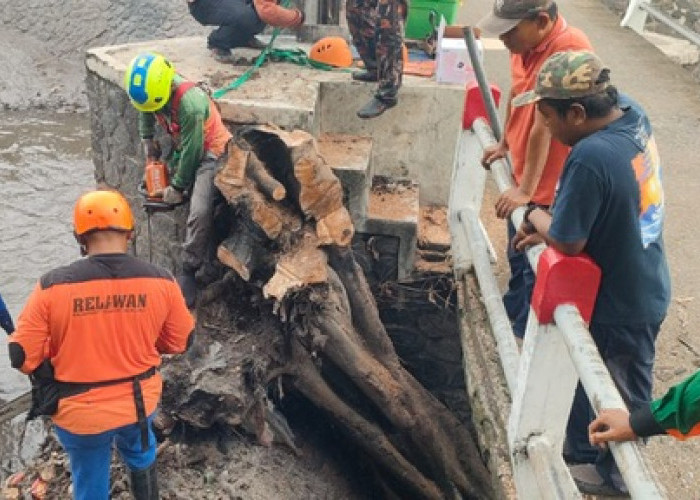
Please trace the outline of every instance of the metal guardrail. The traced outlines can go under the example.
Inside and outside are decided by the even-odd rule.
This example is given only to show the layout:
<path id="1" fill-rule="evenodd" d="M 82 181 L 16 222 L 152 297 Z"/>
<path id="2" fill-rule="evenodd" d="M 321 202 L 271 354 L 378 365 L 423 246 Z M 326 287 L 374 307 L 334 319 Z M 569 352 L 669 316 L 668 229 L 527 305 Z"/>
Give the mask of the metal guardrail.
<path id="1" fill-rule="evenodd" d="M 694 31 L 683 25 L 651 4 L 650 0 L 630 0 L 627 10 L 620 24 L 623 27 L 628 27 L 641 34 L 644 30 L 648 15 L 650 15 L 659 21 L 670 27 L 696 45 L 700 46 L 700 35 Z"/>
<path id="2" fill-rule="evenodd" d="M 564 433 L 576 385 L 579 378 L 597 413 L 602 408 L 626 408 L 616 388 L 578 311 L 574 306 L 562 305 L 555 310 L 553 324 L 539 324 L 536 316 L 531 310 L 522 353 L 518 353 L 510 323 L 507 318 L 489 256 L 490 243 L 481 228 L 479 217 L 481 198 L 474 196 L 474 191 L 485 187 L 485 183 L 480 179 L 477 169 L 483 170 L 478 161 L 483 149 L 494 143 L 495 139 L 488 124 L 482 119 L 477 119 L 470 130 L 463 132 L 460 142 L 469 142 L 470 150 L 460 145 L 453 175 L 449 212 L 451 230 L 454 242 L 461 241 L 453 249 L 456 261 L 468 264 L 476 275 L 502 367 L 512 400 L 511 412 L 508 422 L 508 438 L 514 479 L 519 498 L 540 498 L 565 499 L 582 498 L 562 458 Z M 656 480 L 652 471 L 643 458 L 636 443 L 611 443 L 611 450 L 632 497 L 636 499 L 666 499 L 665 490 Z M 506 162 L 495 162 L 491 167 L 491 174 L 501 193 L 513 184 Z M 545 245 L 539 245 L 528 250 L 528 257 L 534 270 Z M 520 208 L 513 213 L 511 220 L 517 227 L 521 222 L 524 209 Z"/>

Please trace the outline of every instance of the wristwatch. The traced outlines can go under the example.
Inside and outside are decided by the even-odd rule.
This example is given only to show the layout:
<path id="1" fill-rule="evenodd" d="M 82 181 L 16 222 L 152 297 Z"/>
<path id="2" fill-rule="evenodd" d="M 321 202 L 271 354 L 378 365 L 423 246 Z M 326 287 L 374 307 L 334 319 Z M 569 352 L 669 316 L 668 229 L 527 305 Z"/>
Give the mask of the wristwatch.
<path id="1" fill-rule="evenodd" d="M 521 228 L 525 234 L 533 234 L 537 232 L 537 230 L 533 223 L 529 220 L 529 216 L 534 210 L 542 208 L 540 205 L 535 204 L 527 207 L 523 215 L 523 222 Z"/>

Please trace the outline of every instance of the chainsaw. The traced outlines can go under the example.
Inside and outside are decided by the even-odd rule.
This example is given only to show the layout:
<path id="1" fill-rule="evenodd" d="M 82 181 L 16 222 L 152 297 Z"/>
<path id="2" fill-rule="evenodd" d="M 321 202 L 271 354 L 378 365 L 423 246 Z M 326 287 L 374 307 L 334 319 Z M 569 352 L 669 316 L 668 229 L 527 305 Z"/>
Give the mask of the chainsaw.
<path id="1" fill-rule="evenodd" d="M 152 214 L 160 212 L 169 212 L 188 201 L 186 192 L 183 201 L 176 204 L 166 203 L 162 198 L 164 189 L 169 185 L 168 169 L 165 163 L 159 160 L 149 160 L 146 165 L 144 179 L 138 186 L 138 192 L 143 196 L 144 200 L 142 205 L 147 217 L 147 233 L 149 244 L 149 262 L 152 262 L 152 256 L 153 250 L 152 237 L 151 218 Z"/>

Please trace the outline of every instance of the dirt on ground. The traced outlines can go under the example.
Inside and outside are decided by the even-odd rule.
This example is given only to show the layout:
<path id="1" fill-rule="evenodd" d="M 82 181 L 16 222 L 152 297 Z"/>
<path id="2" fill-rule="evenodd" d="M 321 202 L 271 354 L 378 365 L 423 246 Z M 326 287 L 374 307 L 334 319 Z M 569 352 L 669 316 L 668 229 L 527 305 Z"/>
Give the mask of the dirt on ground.
<path id="1" fill-rule="evenodd" d="M 161 442 L 158 448 L 158 469 L 160 497 L 165 500 L 223 500 L 316 499 L 320 500 L 331 499 L 352 500 L 366 497 L 366 492 L 338 467 L 343 459 L 338 452 L 318 442 L 318 436 L 328 437 L 331 428 L 317 432 L 306 425 L 297 425 L 310 441 L 300 445 L 301 454 L 297 456 L 290 450 L 279 446 L 263 447 L 255 444 L 245 435 L 222 434 L 215 432 L 192 434 L 187 436 L 185 432 Z M 72 491 L 69 469 L 66 456 L 56 439 L 50 436 L 34 463 L 9 476 L 0 489 L 0 497 L 9 500 L 32 497 L 36 500 L 70 498 Z M 131 496 L 127 469 L 115 454 L 112 465 L 110 498 L 117 500 L 130 500 Z"/>

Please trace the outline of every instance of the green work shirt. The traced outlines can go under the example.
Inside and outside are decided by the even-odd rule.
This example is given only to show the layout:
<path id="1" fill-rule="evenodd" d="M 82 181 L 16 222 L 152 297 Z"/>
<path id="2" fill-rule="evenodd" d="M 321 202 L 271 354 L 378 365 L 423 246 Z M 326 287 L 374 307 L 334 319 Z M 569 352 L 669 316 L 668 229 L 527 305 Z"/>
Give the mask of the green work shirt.
<path id="1" fill-rule="evenodd" d="M 694 374 L 671 388 L 660 398 L 652 401 L 649 405 L 632 412 L 630 419 L 630 424 L 637 435 L 641 437 L 658 434 L 667 433 L 679 439 L 684 439 L 691 436 L 700 435 L 700 383 L 700 370 Z"/>
<path id="2" fill-rule="evenodd" d="M 206 93 L 200 88 L 196 86 L 186 92 L 181 98 L 178 111 L 177 122 L 179 126 L 179 140 L 175 142 L 175 151 L 168 160 L 168 166 L 172 175 L 171 184 L 175 187 L 183 190 L 189 188 L 193 182 L 196 173 L 206 152 L 204 148 L 204 125 L 209 116 L 210 110 L 210 100 Z M 139 134 L 142 139 L 153 138 L 157 112 L 170 123 L 171 111 L 171 101 L 155 113 L 139 112 Z M 173 81 L 175 86 L 181 84 L 185 79 L 176 74 Z"/>

